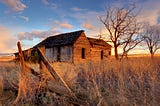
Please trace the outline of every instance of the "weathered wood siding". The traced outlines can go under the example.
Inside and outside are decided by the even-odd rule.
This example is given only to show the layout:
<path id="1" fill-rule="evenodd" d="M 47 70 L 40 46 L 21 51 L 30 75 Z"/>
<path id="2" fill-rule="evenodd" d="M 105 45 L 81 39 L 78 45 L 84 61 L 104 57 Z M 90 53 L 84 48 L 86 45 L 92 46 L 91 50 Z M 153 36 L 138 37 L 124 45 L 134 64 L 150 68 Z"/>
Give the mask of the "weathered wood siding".
<path id="1" fill-rule="evenodd" d="M 58 47 L 46 48 L 45 53 L 45 55 L 50 62 L 58 62 L 56 61 L 65 62 L 72 62 L 73 60 L 73 50 L 72 46 L 60 46 Z M 58 49 L 59 47 L 60 51 Z M 59 54 L 59 58 L 58 56 Z"/>
<path id="2" fill-rule="evenodd" d="M 83 32 L 81 35 L 76 41 L 73 46 L 74 48 L 73 52 L 74 50 L 74 56 L 73 54 L 74 58 L 73 59 L 74 63 L 81 62 L 88 60 L 90 60 L 90 50 L 91 46 L 87 38 Z M 85 50 L 85 57 L 86 58 L 82 59 L 82 48 L 86 49 Z"/>
<path id="3" fill-rule="evenodd" d="M 72 62 L 73 60 L 73 47 L 71 46 L 62 46 L 61 49 L 61 61 L 64 62 L 62 61 L 67 62 Z"/>
<path id="4" fill-rule="evenodd" d="M 45 48 L 45 55 L 50 62 L 70 62 L 77 63 L 89 61 L 91 60 L 92 61 L 98 61 L 108 59 L 109 55 L 109 53 L 111 50 L 111 48 L 106 46 L 102 45 L 95 44 L 91 45 L 88 39 L 85 34 L 86 33 L 81 33 L 81 34 L 77 40 L 75 41 L 73 45 L 63 45 L 56 47 L 57 46 L 50 48 Z"/>
<path id="5" fill-rule="evenodd" d="M 46 48 L 45 53 L 46 58 L 51 62 L 54 62 L 54 48 Z"/>
<path id="6" fill-rule="evenodd" d="M 112 50 L 108 48 L 103 46 L 98 45 L 94 45 L 91 49 L 91 60 L 93 61 L 97 61 L 108 59 L 108 58 L 110 55 L 109 56 L 109 51 L 110 51 Z M 103 59 L 101 57 L 101 51 L 103 51 Z"/>

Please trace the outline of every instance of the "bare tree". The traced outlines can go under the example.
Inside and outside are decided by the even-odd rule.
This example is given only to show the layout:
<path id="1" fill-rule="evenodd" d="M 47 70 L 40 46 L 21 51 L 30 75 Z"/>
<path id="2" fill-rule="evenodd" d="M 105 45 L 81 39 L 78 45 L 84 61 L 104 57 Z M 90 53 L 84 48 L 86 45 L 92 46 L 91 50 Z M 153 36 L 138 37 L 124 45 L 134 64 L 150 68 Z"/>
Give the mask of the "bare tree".
<path id="1" fill-rule="evenodd" d="M 145 25 L 143 33 L 144 34 L 143 37 L 145 42 L 146 42 L 148 50 L 149 50 L 151 57 L 152 59 L 154 55 L 157 50 L 160 49 L 160 25 L 156 24 L 157 25 L 149 25 L 148 23 L 146 24 Z"/>
<path id="2" fill-rule="evenodd" d="M 128 58 L 128 52 L 133 49 L 141 42 L 142 42 L 142 40 L 139 36 L 138 38 L 130 40 L 128 38 L 128 42 L 127 40 L 123 47 L 122 50 L 123 48 L 122 59 L 124 56 Z"/>
<path id="3" fill-rule="evenodd" d="M 125 53 L 127 53 L 137 45 L 137 39 L 133 37 L 138 32 L 139 28 L 137 28 L 136 16 L 137 16 L 136 12 L 136 8 L 135 4 L 131 4 L 131 5 L 126 6 L 126 8 L 122 7 L 112 7 L 108 9 L 107 8 L 106 14 L 100 17 L 100 20 L 104 25 L 106 29 L 109 33 L 109 39 L 111 43 L 112 41 L 114 48 L 115 58 L 118 59 L 118 47 L 124 45 L 124 47 L 123 49 Z M 134 44 L 134 45 L 131 44 L 135 43 Z"/>
<path id="4" fill-rule="evenodd" d="M 126 58 L 128 56 L 128 52 L 136 47 L 139 43 L 143 41 L 143 37 L 142 37 L 140 32 L 141 26 L 136 20 L 134 20 L 134 24 L 130 25 L 130 27 L 128 27 L 128 31 L 125 32 L 127 33 L 122 36 L 124 36 L 123 39 L 124 41 L 122 42 L 124 42 L 122 46 L 123 51 L 122 55 L 122 59 L 125 55 Z"/>

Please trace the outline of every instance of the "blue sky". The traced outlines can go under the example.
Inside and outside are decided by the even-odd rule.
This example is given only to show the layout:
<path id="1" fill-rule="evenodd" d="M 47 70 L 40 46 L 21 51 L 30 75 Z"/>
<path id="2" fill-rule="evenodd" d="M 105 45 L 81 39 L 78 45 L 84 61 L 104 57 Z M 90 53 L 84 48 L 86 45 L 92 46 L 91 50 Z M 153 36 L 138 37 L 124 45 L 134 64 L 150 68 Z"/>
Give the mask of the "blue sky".
<path id="1" fill-rule="evenodd" d="M 105 7 L 115 5 L 120 5 L 122 6 L 129 2 L 135 2 L 142 9 L 141 14 L 139 18 L 139 20 L 143 20 L 148 21 L 153 24 L 157 23 L 157 20 L 159 20 L 160 12 L 160 1 L 158 0 L 0 0 L 0 31 L 1 35 L 0 42 L 0 53 L 13 52 L 17 51 L 16 43 L 17 41 L 21 41 L 23 48 L 26 49 L 31 47 L 39 42 L 48 36 L 65 32 L 67 32 L 84 29 L 86 34 L 86 35 L 92 37 L 94 37 L 101 33 L 105 33 L 105 29 L 103 25 L 99 20 L 98 17 L 104 14 L 105 12 Z"/>

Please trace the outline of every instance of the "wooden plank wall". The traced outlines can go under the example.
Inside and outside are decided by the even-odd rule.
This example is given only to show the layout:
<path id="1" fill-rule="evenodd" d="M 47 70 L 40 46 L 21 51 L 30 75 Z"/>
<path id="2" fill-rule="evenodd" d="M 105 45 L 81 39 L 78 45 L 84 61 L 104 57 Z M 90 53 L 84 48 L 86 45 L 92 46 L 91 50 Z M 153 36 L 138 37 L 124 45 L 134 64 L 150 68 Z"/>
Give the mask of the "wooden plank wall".
<path id="1" fill-rule="evenodd" d="M 87 38 L 83 32 L 79 38 L 78 38 L 74 44 L 74 59 L 73 57 L 74 63 L 83 62 L 89 60 L 90 60 L 91 56 L 90 58 L 90 50 L 91 46 Z M 82 48 L 85 48 L 85 59 L 82 59 Z"/>
<path id="2" fill-rule="evenodd" d="M 104 54 L 103 58 L 104 56 L 103 60 L 108 59 L 108 58 L 110 55 L 109 56 L 109 51 L 110 51 L 112 50 L 107 47 L 98 45 L 94 45 L 92 49 L 91 47 L 91 54 L 92 60 L 91 58 L 92 62 L 94 60 L 98 61 L 101 60 L 101 52 L 102 50 Z"/>
<path id="3" fill-rule="evenodd" d="M 61 49 L 61 61 L 64 62 L 72 62 L 73 60 L 73 47 L 71 46 L 62 46 Z"/>
<path id="4" fill-rule="evenodd" d="M 61 46 L 59 47 L 60 49 L 60 60 L 58 60 L 58 57 L 57 59 L 59 53 L 58 52 L 58 47 L 47 48 L 46 47 L 45 54 L 45 55 L 50 62 L 59 62 L 57 61 L 64 62 L 72 62 L 73 60 L 73 47 L 71 46 Z"/>

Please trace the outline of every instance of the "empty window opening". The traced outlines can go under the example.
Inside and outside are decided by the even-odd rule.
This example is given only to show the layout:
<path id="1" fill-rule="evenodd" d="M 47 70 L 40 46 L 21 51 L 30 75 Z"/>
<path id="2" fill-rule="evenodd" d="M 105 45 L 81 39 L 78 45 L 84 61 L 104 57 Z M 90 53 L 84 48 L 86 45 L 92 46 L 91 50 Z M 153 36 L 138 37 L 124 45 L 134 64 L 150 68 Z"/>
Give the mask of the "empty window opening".
<path id="1" fill-rule="evenodd" d="M 61 51 L 59 46 L 57 49 L 57 61 L 60 61 Z"/>
<path id="2" fill-rule="evenodd" d="M 101 52 L 101 59 L 103 59 L 104 55 L 103 49 Z"/>
<path id="3" fill-rule="evenodd" d="M 85 59 L 85 48 L 82 48 L 82 59 Z"/>
<path id="4" fill-rule="evenodd" d="M 111 55 L 111 51 L 109 51 L 109 55 Z"/>

